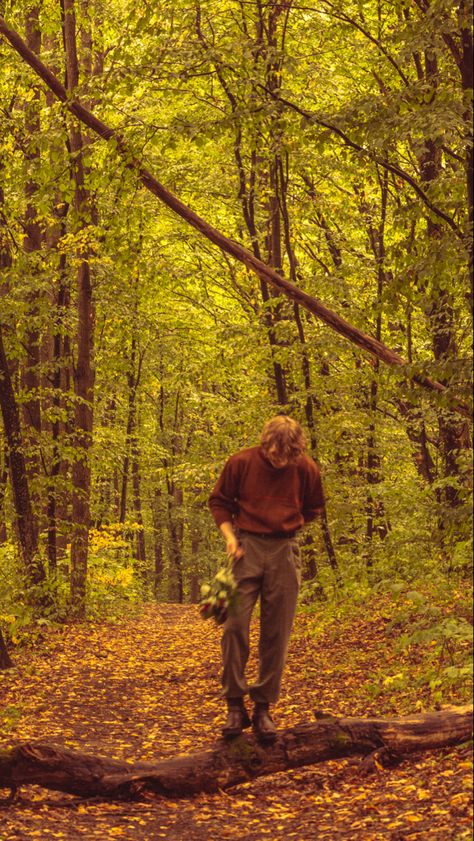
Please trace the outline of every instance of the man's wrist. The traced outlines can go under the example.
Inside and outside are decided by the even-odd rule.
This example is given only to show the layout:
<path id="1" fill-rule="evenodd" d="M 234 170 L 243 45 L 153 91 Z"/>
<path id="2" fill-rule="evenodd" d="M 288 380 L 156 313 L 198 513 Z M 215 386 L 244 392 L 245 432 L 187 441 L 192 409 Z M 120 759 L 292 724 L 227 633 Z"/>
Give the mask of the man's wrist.
<path id="1" fill-rule="evenodd" d="M 230 521 L 226 521 L 221 523 L 219 527 L 224 539 L 228 540 L 230 538 L 235 537 L 235 534 L 232 522 Z"/>

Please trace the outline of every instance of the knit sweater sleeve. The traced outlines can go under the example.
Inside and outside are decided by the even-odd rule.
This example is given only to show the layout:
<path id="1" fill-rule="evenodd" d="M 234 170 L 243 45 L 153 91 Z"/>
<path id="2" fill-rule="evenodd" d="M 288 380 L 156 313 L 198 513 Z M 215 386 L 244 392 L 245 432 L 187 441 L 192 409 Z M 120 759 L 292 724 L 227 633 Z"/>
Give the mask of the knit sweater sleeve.
<path id="1" fill-rule="evenodd" d="M 232 521 L 238 509 L 237 501 L 239 490 L 239 480 L 240 476 L 239 463 L 235 457 L 231 457 L 227 462 L 209 498 L 208 504 L 217 526 L 220 526 L 223 522 Z"/>
<path id="2" fill-rule="evenodd" d="M 322 512 L 325 506 L 325 499 L 322 485 L 320 469 L 313 459 L 308 458 L 306 464 L 307 468 L 302 510 L 303 517 L 305 522 L 310 522 L 315 519 L 318 514 Z"/>

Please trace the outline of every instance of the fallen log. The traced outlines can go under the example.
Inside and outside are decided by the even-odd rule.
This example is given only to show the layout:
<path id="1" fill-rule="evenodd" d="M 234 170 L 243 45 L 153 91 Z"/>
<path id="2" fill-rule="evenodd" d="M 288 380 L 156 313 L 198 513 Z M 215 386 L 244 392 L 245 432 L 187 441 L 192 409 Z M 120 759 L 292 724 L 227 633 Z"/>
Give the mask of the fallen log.
<path id="1" fill-rule="evenodd" d="M 177 797 L 229 788 L 257 777 L 329 760 L 355 755 L 366 756 L 383 749 L 398 757 L 414 752 L 445 747 L 466 741 L 472 737 L 472 707 L 452 707 L 441 711 L 391 719 L 336 718 L 325 716 L 312 723 L 303 724 L 281 731 L 274 745 L 266 746 L 259 743 L 253 734 L 245 735 L 228 742 L 218 741 L 210 749 L 153 763 L 143 762 L 131 763 L 83 753 L 42 743 L 28 743 L 0 752 L 0 788 L 9 789 L 13 795 L 20 786 L 32 784 L 84 797 L 100 797 L 114 799 L 138 797 L 146 793 L 167 797 Z"/>

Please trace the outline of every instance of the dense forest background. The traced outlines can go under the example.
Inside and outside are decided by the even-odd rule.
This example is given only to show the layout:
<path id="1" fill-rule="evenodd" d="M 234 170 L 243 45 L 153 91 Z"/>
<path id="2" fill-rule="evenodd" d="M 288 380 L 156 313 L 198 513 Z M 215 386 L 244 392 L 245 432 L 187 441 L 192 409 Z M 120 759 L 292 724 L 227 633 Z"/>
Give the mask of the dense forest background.
<path id="1" fill-rule="evenodd" d="M 4 17 L 70 92 L 124 138 L 129 156 L 79 123 L 4 38 L 0 42 L 1 121 L 0 126 L 0 368 L 3 427 L 0 434 L 0 628 L 6 641 L 20 641 L 23 628 L 53 619 L 119 612 L 126 605 L 148 600 L 192 601 L 222 557 L 222 542 L 207 511 L 207 497 L 229 453 L 257 442 L 263 421 L 282 410 L 302 421 L 324 477 L 328 514 L 304 536 L 304 603 L 362 597 L 373 591 L 411 587 L 415 604 L 419 583 L 466 598 L 471 562 L 471 437 L 467 409 L 471 386 L 472 220 L 472 32 L 467 0 L 323 0 L 273 3 L 256 0 L 168 1 L 84 0 L 4 2 Z M 204 219 L 312 297 L 397 354 L 402 364 L 390 365 L 363 350 L 203 237 L 144 189 L 132 156 Z"/>

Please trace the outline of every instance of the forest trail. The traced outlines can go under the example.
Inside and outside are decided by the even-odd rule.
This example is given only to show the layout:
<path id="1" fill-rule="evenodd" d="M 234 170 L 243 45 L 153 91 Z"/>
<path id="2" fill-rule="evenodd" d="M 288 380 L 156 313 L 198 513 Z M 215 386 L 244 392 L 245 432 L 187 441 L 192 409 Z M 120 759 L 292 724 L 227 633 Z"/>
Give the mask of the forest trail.
<path id="1" fill-rule="evenodd" d="M 137 803 L 90 802 L 32 787 L 22 789 L 16 803 L 2 808 L 0 815 L 0 841 L 26 841 L 30 839 L 123 839 L 127 841 L 181 841 L 287 839 L 298 841 L 345 839 L 360 841 L 419 839 L 462 841 L 471 837 L 470 787 L 472 766 L 468 749 L 463 747 L 411 757 L 396 768 L 367 778 L 359 773 L 359 760 L 334 761 L 256 780 L 219 795 L 205 795 L 181 801 L 148 799 Z M 151 761 L 208 747 L 219 733 L 224 708 L 219 697 L 220 631 L 212 623 L 201 621 L 196 606 L 147 605 L 139 616 L 116 623 L 91 623 L 47 631 L 36 653 L 16 653 L 16 668 L 0 674 L 0 726 L 7 731 L 7 745 L 35 739 L 111 757 Z M 290 649 L 284 691 L 274 714 L 280 728 L 312 720 L 314 708 L 340 715 L 399 714 L 414 710 L 414 693 L 392 705 L 387 695 L 368 702 L 367 679 L 383 665 L 389 672 L 393 655 L 386 632 L 383 614 L 375 611 L 371 616 L 339 622 L 315 635 L 308 633 L 315 620 L 303 614 L 298 617 Z M 255 622 L 252 630 L 254 647 L 258 630 Z M 254 656 L 248 670 L 256 669 Z"/>

